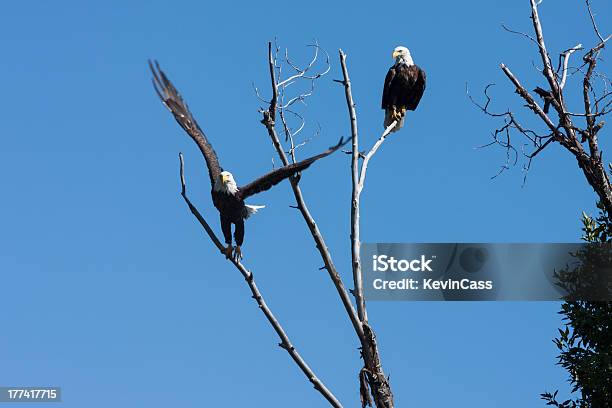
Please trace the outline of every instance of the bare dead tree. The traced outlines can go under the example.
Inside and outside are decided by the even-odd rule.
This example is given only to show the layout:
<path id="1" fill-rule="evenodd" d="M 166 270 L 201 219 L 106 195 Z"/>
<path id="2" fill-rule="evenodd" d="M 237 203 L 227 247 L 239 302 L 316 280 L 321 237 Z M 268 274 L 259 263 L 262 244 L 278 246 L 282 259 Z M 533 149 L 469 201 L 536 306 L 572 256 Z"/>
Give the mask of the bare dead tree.
<path id="1" fill-rule="evenodd" d="M 360 197 L 364 187 L 367 168 L 370 161 L 395 126 L 396 120 L 385 130 L 367 154 L 359 153 L 358 144 L 357 118 L 346 61 L 346 56 L 340 49 L 339 53 L 343 76 L 343 80 L 335 80 L 343 84 L 350 118 L 352 139 L 352 157 L 351 238 L 352 267 L 354 290 L 347 290 L 336 268 L 323 236 L 309 210 L 299 185 L 300 175 L 295 175 L 289 179 L 296 202 L 295 208 L 299 210 L 306 223 L 324 264 L 323 268 L 327 271 L 359 341 L 363 366 L 358 375 L 360 395 L 362 407 L 374 405 L 378 408 L 392 408 L 394 404 L 391 388 L 382 366 L 375 334 L 368 321 L 362 283 L 360 249 Z M 306 144 L 311 139 L 297 140 L 306 127 L 305 115 L 296 108 L 312 95 L 317 81 L 330 71 L 329 55 L 315 43 L 310 46 L 313 50 L 313 57 L 306 66 L 300 67 L 290 59 L 287 50 L 282 55 L 279 48 L 268 43 L 268 60 L 272 95 L 268 101 L 262 97 L 258 89 L 254 87 L 256 96 L 267 104 L 267 108 L 259 110 L 263 117 L 261 121 L 265 127 L 278 156 L 284 166 L 295 163 L 298 149 Z M 286 351 L 319 393 L 334 407 L 341 407 L 340 402 L 315 374 L 293 345 L 285 331 L 266 303 L 255 282 L 253 274 L 239 260 L 230 257 L 228 261 L 240 272 L 250 288 L 252 296 L 279 338 L 279 345 Z M 186 191 L 183 154 L 179 154 L 180 164 L 181 195 L 192 213 L 224 258 L 224 247 L 205 219 L 188 197 Z M 277 127 L 281 129 L 288 150 L 284 150 Z M 321 55 L 325 56 L 324 66 L 316 72 Z M 352 302 L 349 293 L 354 295 L 356 307 Z M 291 95 L 286 89 L 291 86 Z"/>
<path id="2" fill-rule="evenodd" d="M 334 285 L 360 343 L 364 366 L 359 375 L 362 406 L 374 404 L 379 408 L 393 408 L 393 395 L 387 378 L 384 373 L 380 359 L 375 335 L 368 322 L 361 282 L 361 262 L 359 256 L 359 195 L 363 187 L 367 163 L 387 136 L 395 124 L 394 122 L 385 132 L 370 153 L 365 157 L 362 165 L 361 180 L 353 186 L 353 204 L 351 208 L 352 227 L 351 234 L 354 287 L 353 294 L 356 300 L 357 309 L 353 304 L 346 288 L 336 268 L 323 236 L 308 208 L 299 184 L 299 177 L 289 178 L 296 203 L 295 208 L 299 210 L 307 225 L 324 264 L 321 269 L 325 269 Z M 284 57 L 281 61 L 279 49 L 268 43 L 268 59 L 271 87 L 271 96 L 269 100 L 263 99 L 256 88 L 257 96 L 268 104 L 267 109 L 261 109 L 262 122 L 283 165 L 296 161 L 295 154 L 296 146 L 293 140 L 296 134 L 287 124 L 286 113 L 291 105 L 297 102 L 302 102 L 312 94 L 315 81 L 329 71 L 329 58 L 326 53 L 326 69 L 316 74 L 310 73 L 320 52 L 317 43 L 312 46 L 315 51 L 311 61 L 306 67 L 299 67 L 290 61 L 286 52 Z M 353 145 L 353 173 L 357 166 L 355 158 L 359 155 L 358 148 L 357 122 L 345 60 L 346 56 L 340 50 L 340 57 L 344 78 L 340 83 L 344 83 L 350 115 Z M 310 86 L 307 91 L 290 98 L 286 97 L 286 87 L 298 81 L 310 81 Z M 289 157 L 282 146 L 277 129 L 277 116 L 280 120 L 285 139 L 290 144 Z M 291 74 L 285 78 L 281 75 L 287 65 L 291 70 Z M 303 128 L 303 123 L 297 128 L 300 132 Z M 304 118 L 297 114 L 302 121 Z"/>
<path id="3" fill-rule="evenodd" d="M 590 0 L 585 0 L 585 4 L 596 39 L 596 43 L 584 53 L 581 64 L 576 67 L 570 67 L 570 59 L 573 54 L 584 49 L 581 43 L 560 52 L 557 66 L 555 69 L 545 41 L 539 10 L 542 1 L 530 0 L 531 18 L 535 37 L 526 33 L 515 31 L 503 26 L 508 31 L 523 36 L 535 44 L 543 67 L 538 70 L 545 80 L 545 85 L 536 87 L 533 92 L 537 94 L 544 104 L 542 107 L 535 98 L 505 63 L 500 65 L 503 72 L 513 85 L 517 93 L 525 103 L 525 107 L 533 112 L 539 120 L 541 130 L 535 130 L 523 125 L 518 113 L 508 110 L 501 112 L 495 112 L 490 109 L 491 98 L 488 92 L 492 84 L 485 88 L 485 104 L 477 103 L 468 93 L 469 98 L 488 116 L 502 119 L 504 124 L 493 132 L 493 141 L 484 146 L 498 145 L 506 150 L 507 159 L 501 169 L 500 173 L 517 163 L 519 156 L 525 157 L 526 163 L 524 168 L 527 174 L 533 160 L 546 148 L 555 143 L 559 144 L 574 156 L 587 181 L 598 196 L 600 201 L 609 214 L 612 209 L 612 188 L 599 144 L 598 134 L 605 124 L 604 117 L 612 111 L 612 93 L 609 80 L 605 74 L 596 70 L 607 42 L 612 36 L 603 37 L 600 31 L 591 8 Z M 581 76 L 581 109 L 572 109 L 565 92 L 566 85 Z M 516 135 L 525 138 L 524 145 L 517 149 Z M 549 106 L 553 107 L 554 111 L 549 113 Z"/>

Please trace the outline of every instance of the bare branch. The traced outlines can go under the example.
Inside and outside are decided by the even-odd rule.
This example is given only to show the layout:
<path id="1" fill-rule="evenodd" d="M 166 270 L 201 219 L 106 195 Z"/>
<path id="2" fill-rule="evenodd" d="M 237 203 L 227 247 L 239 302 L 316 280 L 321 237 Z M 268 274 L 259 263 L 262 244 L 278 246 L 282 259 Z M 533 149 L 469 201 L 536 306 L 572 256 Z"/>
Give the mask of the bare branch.
<path id="1" fill-rule="evenodd" d="M 315 82 L 313 81 L 312 80 L 310 89 L 308 92 L 302 93 L 292 98 L 288 101 L 279 106 L 279 108 L 287 108 L 294 104 L 294 103 L 299 102 L 305 103 L 305 99 L 313 94 L 314 90 L 314 86 Z M 283 86 L 280 88 L 284 88 L 287 86 Z"/>
<path id="2" fill-rule="evenodd" d="M 528 164 L 523 168 L 527 172 L 530 167 L 531 160 L 552 141 L 555 140 L 552 132 L 548 134 L 539 134 L 532 130 L 524 127 L 520 123 L 513 112 L 508 110 L 500 113 L 492 112 L 489 107 L 492 99 L 488 93 L 493 84 L 488 84 L 483 91 L 487 102 L 483 105 L 476 101 L 470 94 L 466 84 L 466 93 L 471 102 L 481 110 L 485 115 L 498 118 L 504 117 L 504 125 L 497 129 L 492 133 L 493 141 L 484 145 L 475 148 L 483 148 L 498 144 L 506 150 L 506 160 L 497 173 L 490 178 L 493 179 L 497 177 L 507 170 L 516 165 L 518 161 L 519 153 L 511 141 L 511 131 L 514 130 L 525 136 L 531 143 L 530 143 L 535 149 L 532 153 L 525 152 L 525 144 L 521 148 L 521 154 L 528 160 Z M 526 182 L 527 174 L 525 174 L 524 183 Z"/>
<path id="3" fill-rule="evenodd" d="M 304 374 L 313 385 L 333 407 L 342 408 L 341 404 L 333 394 L 321 381 L 315 374 L 293 345 L 285 331 L 277 319 L 268 306 L 257 286 L 252 272 L 247 269 L 240 261 L 230 258 L 229 260 L 242 275 L 249 287 L 253 298 L 280 339 L 280 347 L 285 349 Z M 184 161 L 182 153 L 179 153 L 180 165 L 181 195 L 188 206 L 191 212 L 206 232 L 213 243 L 222 254 L 224 253 L 224 248 L 212 229 L 198 210 L 191 202 L 186 193 L 186 185 L 184 171 Z"/>
<path id="4" fill-rule="evenodd" d="M 538 154 L 552 142 L 554 141 L 554 138 L 550 137 L 547 141 L 536 150 L 532 153 L 528 155 L 528 158 L 531 159 L 535 158 Z"/>
<path id="5" fill-rule="evenodd" d="M 296 164 L 296 155 L 295 153 L 298 148 L 304 145 L 308 142 L 308 139 L 297 145 L 295 145 L 294 141 L 294 137 L 300 133 L 303 129 L 305 125 L 305 120 L 302 115 L 298 114 L 298 113 L 288 109 L 281 108 L 279 111 L 279 117 L 281 118 L 281 122 L 283 126 L 283 130 L 285 135 L 285 140 L 290 142 L 290 150 L 286 153 L 290 154 L 292 162 Z M 285 117 L 285 111 L 290 113 L 297 117 L 301 121 L 300 125 L 297 130 L 293 131 L 289 126 Z M 280 99 L 282 101 L 284 97 Z"/>
<path id="6" fill-rule="evenodd" d="M 506 116 L 508 112 L 500 113 L 494 113 L 489 111 L 488 108 L 491 102 L 491 98 L 488 93 L 490 88 L 496 85 L 493 83 L 487 84 L 484 90 L 484 94 L 486 98 L 486 102 L 483 106 L 474 100 L 469 91 L 468 85 L 466 82 L 466 93 L 471 102 L 486 114 L 489 116 L 498 117 Z"/>
<path id="7" fill-rule="evenodd" d="M 605 116 L 606 115 L 612 111 L 609 107 L 612 103 L 610 100 L 602 110 L 598 111 L 595 113 L 591 113 L 587 114 L 581 113 L 566 112 L 568 115 L 577 117 L 594 118 L 601 116 Z"/>
<path id="8" fill-rule="evenodd" d="M 532 16 L 531 16 L 538 45 L 539 50 L 543 64 L 544 70 L 544 74 L 548 81 L 552 92 L 556 97 L 559 93 L 559 88 L 552 67 L 550 57 L 546 49 L 542 28 L 538 12 L 538 3 L 534 0 L 530 0 L 532 12 Z"/>
<path id="9" fill-rule="evenodd" d="M 354 295 L 356 300 L 358 316 L 361 322 L 367 322 L 367 313 L 363 293 L 361 269 L 360 252 L 359 219 L 359 197 L 360 189 L 358 176 L 359 172 L 358 166 L 359 162 L 358 134 L 357 121 L 354 102 L 352 97 L 351 84 L 346 64 L 346 56 L 341 49 L 339 51 L 340 60 L 343 74 L 346 101 L 349 111 L 352 139 L 352 183 L 353 187 L 352 194 L 351 217 L 351 247 L 353 266 Z"/>
<path id="10" fill-rule="evenodd" d="M 285 142 L 289 142 L 290 146 L 287 152 L 290 156 L 292 162 L 296 163 L 296 150 L 307 142 L 308 138 L 296 145 L 295 138 L 305 127 L 306 121 L 303 115 L 295 110 L 294 105 L 299 104 L 306 105 L 306 100 L 313 95 L 316 81 L 327 74 L 330 70 L 329 55 L 316 43 L 307 46 L 313 48 L 313 56 L 307 65 L 302 69 L 289 58 L 288 50 L 285 48 L 284 58 L 279 59 L 280 47 L 275 44 L 274 51 L 269 43 L 269 68 L 274 81 L 272 85 L 273 90 L 271 99 L 268 101 L 261 96 L 257 87 L 253 86 L 256 96 L 259 100 L 270 104 L 269 108 L 275 112 L 268 111 L 268 116 L 274 121 L 277 115 L 280 119 L 285 138 Z M 300 91 L 294 96 L 288 96 L 287 89 L 291 85 L 309 81 L 309 89 Z M 322 53 L 325 55 L 325 67 L 319 72 L 311 74 Z M 283 80 L 283 72 L 286 66 L 296 73 Z M 299 121 L 296 126 L 290 125 L 291 121 L 287 114 L 288 113 Z M 297 181 L 300 175 L 295 175 Z"/>
<path id="11" fill-rule="evenodd" d="M 269 104 L 270 102 L 271 101 L 267 100 L 260 95 L 259 90 L 252 81 L 252 86 L 257 98 L 262 102 L 266 104 Z"/>
<path id="12" fill-rule="evenodd" d="M 272 97 L 270 101 L 269 108 L 269 117 L 274 118 L 276 117 L 277 102 L 278 94 L 278 87 L 276 86 L 275 71 L 275 60 L 272 53 L 272 44 L 270 41 L 268 45 L 269 53 L 269 69 L 272 80 L 271 89 L 272 87 Z"/>
<path id="13" fill-rule="evenodd" d="M 563 58 L 563 66 L 561 84 L 560 82 L 559 88 L 562 90 L 564 87 L 566 82 L 569 59 L 572 53 L 578 50 L 582 49 L 582 44 L 577 44 L 577 45 L 563 52 L 561 55 Z"/>
<path id="14" fill-rule="evenodd" d="M 361 171 L 359 181 L 360 188 L 363 188 L 365 182 L 365 178 L 368 164 L 370 160 L 374 155 L 389 135 L 397 123 L 398 122 L 394 121 L 387 127 L 371 149 L 366 155 L 362 163 Z"/>
<path id="15" fill-rule="evenodd" d="M 592 25 L 595 32 L 600 41 L 600 43 L 605 43 L 605 41 L 599 31 L 590 5 L 590 0 L 586 0 L 586 4 L 589 15 L 591 19 Z"/>
<path id="16" fill-rule="evenodd" d="M 561 134 L 550 118 L 548 116 L 537 103 L 531 95 L 521 84 L 508 67 L 502 64 L 500 66 L 502 70 L 511 81 L 515 85 L 517 93 L 528 103 L 527 107 L 534 111 L 544 122 L 549 128 L 556 136 L 563 137 L 563 134 Z M 531 0 L 532 2 L 535 0 Z"/>
<path id="17" fill-rule="evenodd" d="M 506 31 L 510 32 L 510 33 L 519 35 L 524 37 L 528 39 L 534 43 L 535 45 L 539 47 L 540 46 L 536 40 L 531 36 L 524 32 L 516 31 L 509 28 L 504 24 L 502 22 L 502 28 Z"/>
<path id="18" fill-rule="evenodd" d="M 280 82 L 275 86 L 280 87 L 287 86 L 295 80 L 301 78 L 315 80 L 325 75 L 330 71 L 331 67 L 329 60 L 329 55 L 323 50 L 326 55 L 326 66 L 325 70 L 321 72 L 311 76 L 306 75 L 317 61 L 320 48 L 316 42 L 315 44 L 309 45 L 309 47 L 313 47 L 314 51 L 313 57 L 309 64 L 304 68 L 300 68 L 296 65 L 291 62 L 288 56 L 288 51 L 286 50 L 285 56 L 285 60 L 296 72 L 296 74 L 291 76 L 286 79 Z"/>

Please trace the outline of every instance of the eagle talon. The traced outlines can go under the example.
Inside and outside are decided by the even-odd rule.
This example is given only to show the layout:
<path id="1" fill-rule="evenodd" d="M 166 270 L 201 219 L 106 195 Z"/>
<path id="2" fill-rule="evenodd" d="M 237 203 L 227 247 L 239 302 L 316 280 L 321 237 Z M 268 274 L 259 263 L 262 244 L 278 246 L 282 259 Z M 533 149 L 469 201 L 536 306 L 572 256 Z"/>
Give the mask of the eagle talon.
<path id="1" fill-rule="evenodd" d="M 396 110 L 394 109 L 393 113 L 392 114 L 392 119 L 395 121 L 400 122 L 402 117 L 402 114 Z"/>
<path id="2" fill-rule="evenodd" d="M 397 115 L 398 115 L 396 106 L 394 106 L 396 105 L 392 106 L 392 111 L 391 116 L 393 120 L 397 120 Z"/>
<path id="3" fill-rule="evenodd" d="M 402 107 L 399 109 L 394 108 L 393 115 L 393 119 L 399 122 L 403 119 L 404 115 L 405 115 L 406 109 L 405 107 Z"/>
<path id="4" fill-rule="evenodd" d="M 232 251 L 233 249 L 231 244 L 229 244 L 225 249 L 223 252 L 228 260 L 229 259 L 232 257 Z"/>
<path id="5" fill-rule="evenodd" d="M 236 246 L 234 249 L 233 258 L 235 261 L 239 261 L 243 258 L 240 246 Z"/>

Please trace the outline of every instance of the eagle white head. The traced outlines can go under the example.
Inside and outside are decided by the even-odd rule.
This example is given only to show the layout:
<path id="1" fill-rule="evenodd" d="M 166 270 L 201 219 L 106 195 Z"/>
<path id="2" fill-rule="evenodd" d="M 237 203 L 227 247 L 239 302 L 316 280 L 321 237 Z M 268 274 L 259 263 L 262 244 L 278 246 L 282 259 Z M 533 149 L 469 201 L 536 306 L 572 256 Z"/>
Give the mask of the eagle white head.
<path id="1" fill-rule="evenodd" d="M 396 60 L 397 63 L 404 63 L 408 65 L 414 65 L 414 63 L 409 50 L 407 47 L 403 46 L 398 46 L 393 50 L 392 57 L 392 58 Z"/>
<path id="2" fill-rule="evenodd" d="M 215 183 L 214 188 L 216 191 L 220 191 L 229 194 L 234 195 L 238 190 L 236 182 L 233 176 L 230 172 L 226 171 L 222 171 L 219 176 Z"/>

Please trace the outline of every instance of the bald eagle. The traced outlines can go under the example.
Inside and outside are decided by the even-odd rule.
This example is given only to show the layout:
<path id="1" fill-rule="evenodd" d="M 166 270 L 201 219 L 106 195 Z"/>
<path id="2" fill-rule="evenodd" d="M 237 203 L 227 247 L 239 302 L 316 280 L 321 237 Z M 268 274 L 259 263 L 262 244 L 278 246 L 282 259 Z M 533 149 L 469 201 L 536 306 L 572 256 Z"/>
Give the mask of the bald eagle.
<path id="1" fill-rule="evenodd" d="M 414 111 L 417 107 L 425 90 L 426 80 L 425 72 L 413 62 L 410 52 L 406 47 L 399 46 L 394 49 L 392 57 L 397 62 L 389 69 L 385 79 L 382 98 L 382 107 L 385 111 L 384 128 L 386 129 L 396 119 L 398 124 L 393 128 L 392 132 L 397 131 L 403 127 L 406 109 Z"/>
<path id="2" fill-rule="evenodd" d="M 178 123 L 197 144 L 206 161 L 211 184 L 211 192 L 213 204 L 219 210 L 221 227 L 227 247 L 224 252 L 228 258 L 241 259 L 242 255 L 241 247 L 244 237 L 244 220 L 266 206 L 250 205 L 244 203 L 246 198 L 269 189 L 283 180 L 296 174 L 307 168 L 316 161 L 331 154 L 340 148 L 344 143 L 342 137 L 338 144 L 319 154 L 299 162 L 282 167 L 272 171 L 243 186 L 238 186 L 232 174 L 228 171 L 224 171 L 212 146 L 206 136 L 197 123 L 177 90 L 156 62 L 154 66 L 149 60 L 149 65 L 153 75 L 153 83 L 155 90 L 163 103 L 170 111 Z M 232 247 L 231 227 L 233 223 L 235 226 L 234 237 L 237 247 Z"/>

